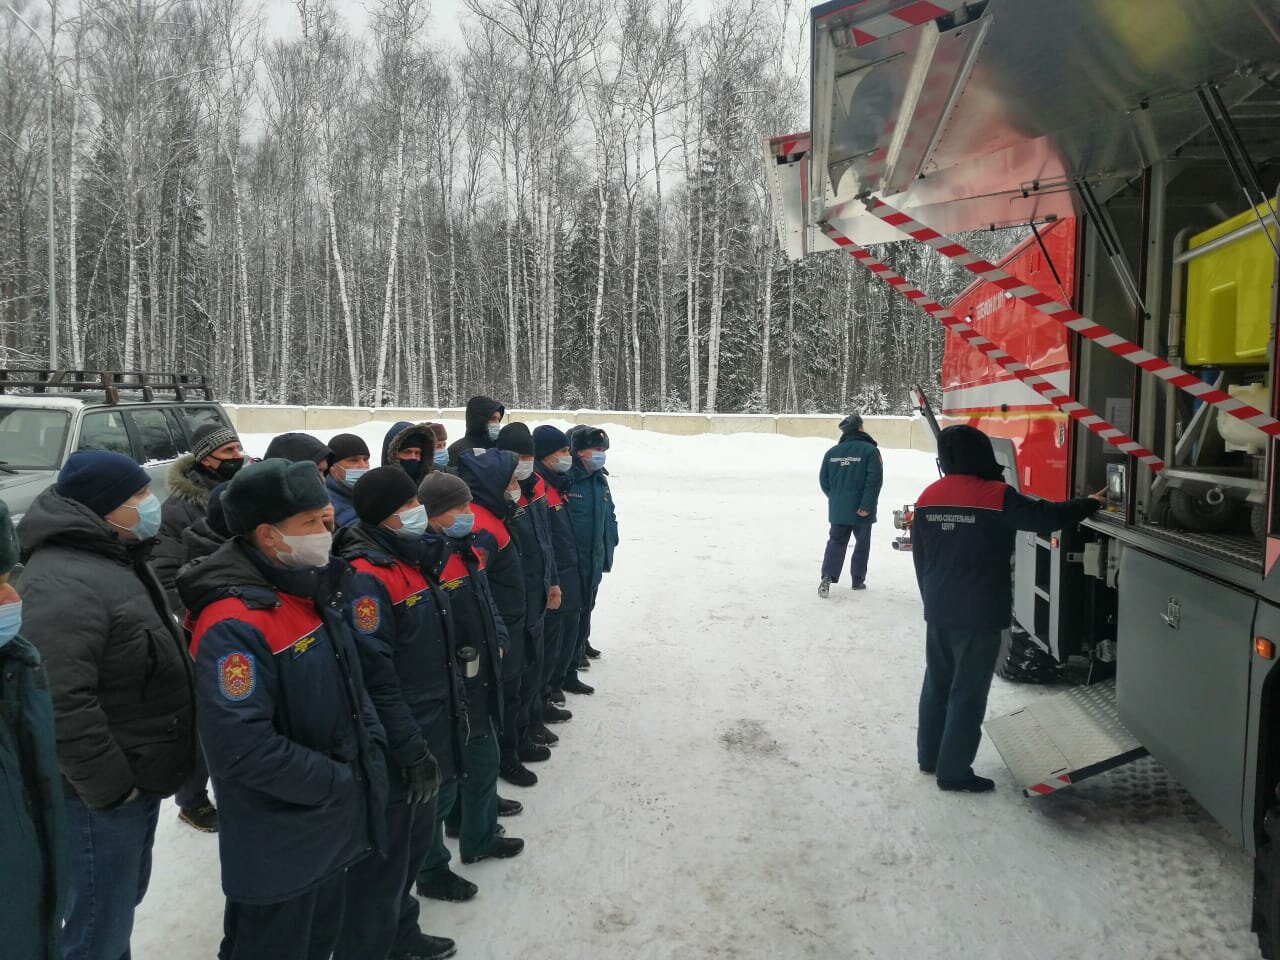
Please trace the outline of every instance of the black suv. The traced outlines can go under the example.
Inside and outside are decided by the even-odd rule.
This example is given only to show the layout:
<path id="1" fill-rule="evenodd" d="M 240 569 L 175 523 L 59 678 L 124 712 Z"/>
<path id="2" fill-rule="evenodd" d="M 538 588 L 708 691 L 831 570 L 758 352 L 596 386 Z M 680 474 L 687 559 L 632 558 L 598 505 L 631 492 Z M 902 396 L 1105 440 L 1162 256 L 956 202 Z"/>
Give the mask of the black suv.
<path id="1" fill-rule="evenodd" d="M 79 450 L 107 450 L 129 455 L 152 476 L 152 489 L 162 500 L 167 492 L 166 472 L 170 463 L 191 450 L 191 437 L 202 424 L 214 422 L 230 426 L 228 415 L 213 398 L 212 390 L 202 375 L 129 372 L 54 371 L 33 369 L 0 369 L 0 498 L 6 502 L 16 523 L 39 493 L 52 482 L 67 456 Z"/>

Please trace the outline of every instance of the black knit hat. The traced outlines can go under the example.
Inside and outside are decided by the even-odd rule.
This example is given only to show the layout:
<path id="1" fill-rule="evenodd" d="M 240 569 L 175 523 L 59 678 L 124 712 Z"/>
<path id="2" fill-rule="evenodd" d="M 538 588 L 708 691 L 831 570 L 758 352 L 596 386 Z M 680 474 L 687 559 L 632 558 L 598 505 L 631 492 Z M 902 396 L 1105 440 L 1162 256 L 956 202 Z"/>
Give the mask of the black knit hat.
<path id="1" fill-rule="evenodd" d="M 863 419 L 859 413 L 852 413 L 843 419 L 839 425 L 839 429 L 842 434 L 857 432 L 863 430 Z"/>
<path id="2" fill-rule="evenodd" d="M 425 507 L 429 517 L 434 517 L 471 502 L 472 496 L 468 485 L 456 476 L 442 472 L 433 472 L 422 481 L 418 488 L 418 499 Z"/>
<path id="3" fill-rule="evenodd" d="M 221 501 L 227 527 L 233 535 L 244 536 L 261 524 L 274 524 L 303 512 L 328 506 L 330 501 L 322 480 L 310 460 L 290 461 L 276 457 L 246 466 L 226 485 Z"/>
<path id="4" fill-rule="evenodd" d="M 221 423 L 207 423 L 202 425 L 194 432 L 192 440 L 192 454 L 197 463 L 210 456 L 221 447 L 238 442 L 239 438 L 234 429 Z"/>
<path id="5" fill-rule="evenodd" d="M 9 573 L 16 565 L 19 559 L 20 550 L 18 540 L 7 504 L 0 500 L 0 576 Z"/>
<path id="6" fill-rule="evenodd" d="M 404 470 L 394 466 L 385 466 L 371 470 L 357 481 L 353 489 L 353 503 L 355 511 L 361 520 L 374 525 L 381 523 L 408 502 L 415 499 L 417 491 L 416 485 Z"/>
<path id="7" fill-rule="evenodd" d="M 606 431 L 598 427 L 584 426 L 571 432 L 572 448 L 574 452 L 596 448 L 608 450 L 611 445 Z"/>
<path id="8" fill-rule="evenodd" d="M 510 422 L 500 431 L 496 444 L 498 449 L 514 452 L 519 455 L 533 456 L 535 452 L 534 442 L 527 424 L 520 422 Z"/>
<path id="9" fill-rule="evenodd" d="M 532 433 L 534 448 L 534 457 L 540 460 L 558 451 L 569 447 L 569 438 L 565 433 L 556 427 L 545 423 L 535 428 Z"/>
<path id="10" fill-rule="evenodd" d="M 151 478 L 132 458 L 118 453 L 100 450 L 79 451 L 68 457 L 57 476 L 56 489 L 59 494 L 81 503 L 100 517 L 112 512 L 145 487 L 149 486 Z"/>
<path id="11" fill-rule="evenodd" d="M 366 442 L 358 435 L 350 433 L 344 433 L 335 436 L 330 439 L 328 447 L 332 455 L 333 462 L 337 462 L 350 458 L 363 457 L 370 458 L 371 454 Z"/>
<path id="12" fill-rule="evenodd" d="M 331 452 L 328 446 L 318 439 L 308 434 L 300 432 L 290 432 L 276 436 L 270 443 L 265 454 L 264 460 L 280 459 L 295 462 L 307 462 L 318 464 L 330 459 Z"/>

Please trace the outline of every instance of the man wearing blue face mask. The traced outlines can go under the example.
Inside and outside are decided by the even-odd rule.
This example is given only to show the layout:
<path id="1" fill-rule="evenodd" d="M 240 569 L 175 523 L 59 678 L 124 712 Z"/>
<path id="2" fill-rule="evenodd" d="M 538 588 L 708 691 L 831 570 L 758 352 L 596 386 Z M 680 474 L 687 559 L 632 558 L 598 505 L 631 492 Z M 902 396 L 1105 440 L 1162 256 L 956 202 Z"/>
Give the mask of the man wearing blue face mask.
<path id="1" fill-rule="evenodd" d="M 105 451 L 82 451 L 69 456 L 54 485 L 40 494 L 19 525 L 19 536 L 30 557 L 23 579 L 25 633 L 45 658 L 54 707 L 58 752 L 69 825 L 69 885 L 62 939 L 63 957 L 91 960 L 116 960 L 128 954 L 135 908 L 147 890 L 160 799 L 173 794 L 190 772 L 195 748 L 191 666 L 182 637 L 146 557 L 160 525 L 160 504 L 149 490 L 149 477 L 131 458 Z"/>
<path id="2" fill-rule="evenodd" d="M 576 540 L 567 504 L 567 498 L 571 483 L 569 475 L 573 462 L 569 439 L 565 433 L 552 425 L 540 425 L 532 431 L 537 474 L 544 481 L 554 557 L 561 594 L 557 609 L 548 609 L 545 618 L 546 667 L 542 681 L 545 697 L 543 716 L 546 723 L 564 722 L 572 718 L 572 712 L 562 708 L 566 698 L 560 685 L 567 679 L 577 680 L 576 664 L 578 625 L 582 604 L 582 597 Z"/>
<path id="3" fill-rule="evenodd" d="M 44 667 L 36 648 L 20 634 L 23 604 L 16 591 L 8 582 L 10 573 L 19 560 L 19 548 L 7 506 L 0 500 L 0 704 L 0 755 L 13 759 L 13 764 L 0 764 L 0 846 L 5 864 L 0 873 L 0 941 L 7 956 L 46 960 L 56 960 L 66 882 L 66 825 L 55 744 L 53 708 Z"/>
<path id="4" fill-rule="evenodd" d="M 270 459 L 246 467 L 224 489 L 220 501 L 231 539 L 212 554 L 184 568 L 177 581 L 193 622 L 191 648 L 195 666 L 199 726 L 220 808 L 219 850 L 225 905 L 220 959 L 225 960 L 301 960 L 330 955 L 339 935 L 347 869 L 366 857 L 385 854 L 386 771 L 383 758 L 385 735 L 365 687 L 350 617 L 351 573 L 345 562 L 330 556 L 331 537 L 325 523 L 332 506 L 313 463 Z"/>
<path id="5" fill-rule="evenodd" d="M 569 434 L 574 461 L 569 474 L 570 485 L 566 499 L 578 551 L 579 576 L 583 599 L 574 658 L 570 660 L 570 675 L 565 677 L 562 689 L 567 693 L 589 694 L 594 689 L 578 679 L 576 671 L 587 667 L 589 659 L 599 657 L 601 653 L 590 644 L 591 620 L 603 574 L 611 571 L 614 552 L 619 539 L 617 521 L 605 463 L 610 443 L 607 433 L 600 427 L 577 426 Z"/>
<path id="6" fill-rule="evenodd" d="M 443 424 L 432 422 L 425 424 L 433 431 L 435 438 L 434 452 L 432 457 L 433 469 L 443 471 L 449 467 L 450 457 L 447 444 L 447 431 Z"/>
<path id="7" fill-rule="evenodd" d="M 357 521 L 357 516 L 352 497 L 353 488 L 357 481 L 370 470 L 370 451 L 364 440 L 356 434 L 344 433 L 335 436 L 327 443 L 332 456 L 332 462 L 326 481 L 326 486 L 334 511 L 335 526 L 341 528 Z"/>
<path id="8" fill-rule="evenodd" d="M 466 408 L 465 417 L 466 433 L 448 447 L 450 467 L 457 467 L 459 454 L 464 451 L 483 451 L 495 447 L 505 413 L 504 405 L 487 396 L 477 395 L 469 399 Z"/>
<path id="9" fill-rule="evenodd" d="M 354 574 L 349 609 L 366 686 L 386 732 L 390 780 L 387 859 L 368 858 L 349 869 L 347 900 L 335 960 L 360 960 L 373 957 L 440 959 L 454 954 L 454 941 L 421 933 L 413 884 L 435 837 L 437 786 L 457 778 L 465 737 L 465 692 L 457 665 L 457 643 L 449 602 L 437 579 L 446 554 L 442 537 L 425 538 L 428 522 L 425 508 L 417 501 L 417 485 L 399 468 L 382 466 L 369 472 L 354 487 L 354 504 L 359 520 L 338 532 L 334 552 L 351 564 Z"/>

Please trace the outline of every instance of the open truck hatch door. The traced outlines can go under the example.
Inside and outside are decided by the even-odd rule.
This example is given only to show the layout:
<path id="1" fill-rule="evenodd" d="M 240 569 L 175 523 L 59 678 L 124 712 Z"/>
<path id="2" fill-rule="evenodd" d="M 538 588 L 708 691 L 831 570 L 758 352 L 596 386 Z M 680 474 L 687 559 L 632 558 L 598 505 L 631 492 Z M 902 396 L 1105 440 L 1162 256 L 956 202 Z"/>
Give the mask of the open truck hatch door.
<path id="1" fill-rule="evenodd" d="M 1149 753 L 1124 726 L 1118 716 L 1114 680 L 1085 687 L 1076 687 L 1059 694 L 1039 699 L 1008 715 L 990 720 L 983 726 L 1025 797 L 1043 796 L 1095 775 L 1145 756 Z"/>
<path id="2" fill-rule="evenodd" d="M 833 0 L 812 9 L 811 135 L 807 224 L 827 222 L 860 245 L 900 240 L 901 234 L 865 213 L 860 197 L 873 194 L 947 234 L 1078 214 L 1071 185 L 1088 182 L 1102 202 L 1154 162 L 1172 156 L 1207 126 L 1196 87 L 1211 82 L 1229 107 L 1249 97 L 1280 67 L 1280 9 L 1271 4 L 1201 0 L 979 0 Z"/>

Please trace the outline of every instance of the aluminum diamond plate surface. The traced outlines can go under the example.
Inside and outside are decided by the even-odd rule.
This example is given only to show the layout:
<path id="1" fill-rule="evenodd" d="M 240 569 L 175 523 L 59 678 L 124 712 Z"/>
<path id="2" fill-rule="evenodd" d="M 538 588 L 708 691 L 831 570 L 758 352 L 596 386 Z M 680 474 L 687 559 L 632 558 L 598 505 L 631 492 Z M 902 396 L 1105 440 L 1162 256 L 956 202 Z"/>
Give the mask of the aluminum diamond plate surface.
<path id="1" fill-rule="evenodd" d="M 1145 755 L 1147 751 L 1120 722 L 1116 710 L 1114 681 L 1109 681 L 1086 687 L 1077 687 L 1056 696 L 1043 698 L 1011 714 L 988 721 L 984 728 L 1026 796 L 1042 795 Z"/>

